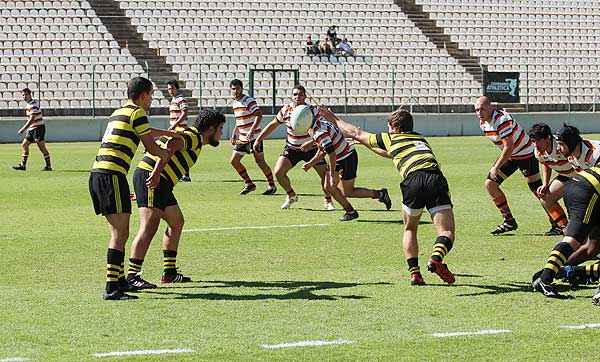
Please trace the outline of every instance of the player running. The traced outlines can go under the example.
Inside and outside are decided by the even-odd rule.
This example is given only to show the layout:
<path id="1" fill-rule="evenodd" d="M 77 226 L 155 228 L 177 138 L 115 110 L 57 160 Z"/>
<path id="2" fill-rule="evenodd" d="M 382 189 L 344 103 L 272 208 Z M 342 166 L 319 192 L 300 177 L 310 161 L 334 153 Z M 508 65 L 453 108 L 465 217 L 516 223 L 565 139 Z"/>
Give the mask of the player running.
<path id="1" fill-rule="evenodd" d="M 264 139 L 265 139 L 281 125 L 285 125 L 287 129 L 286 143 L 283 152 L 279 157 L 275 165 L 274 170 L 278 182 L 287 194 L 286 198 L 281 206 L 282 209 L 289 209 L 294 203 L 298 202 L 298 196 L 291 185 L 291 182 L 287 174 L 294 167 L 301 161 L 307 162 L 313 158 L 317 151 L 316 145 L 311 143 L 312 147 L 302 150 L 301 146 L 312 138 L 306 133 L 300 133 L 292 129 L 290 122 L 290 114 L 299 106 L 306 105 L 306 89 L 301 85 L 296 85 L 292 91 L 292 101 L 283 107 L 276 116 L 263 130 L 254 142 L 254 148 L 258 147 Z M 327 165 L 323 159 L 312 166 L 321 179 L 321 185 L 325 186 L 325 176 L 327 169 Z M 332 202 L 331 196 L 324 187 L 324 206 L 326 210 L 333 211 L 335 207 Z M 312 108 L 316 118 L 317 108 Z"/>
<path id="2" fill-rule="evenodd" d="M 27 103 L 25 110 L 26 111 L 27 121 L 17 132 L 20 134 L 26 133 L 21 144 L 22 154 L 20 163 L 12 167 L 15 170 L 25 171 L 29 155 L 29 147 L 31 143 L 36 143 L 45 160 L 45 166 L 41 171 L 52 171 L 50 154 L 45 145 L 45 124 L 39 102 L 32 98 L 32 91 L 28 88 L 24 88 L 22 91 L 23 100 Z"/>
<path id="3" fill-rule="evenodd" d="M 429 271 L 437 274 L 445 283 L 452 284 L 456 279 L 443 260 L 452 248 L 455 237 L 455 224 L 448 183 L 432 150 L 426 139 L 418 133 L 413 131 L 413 117 L 407 110 L 399 109 L 391 114 L 388 119 L 388 132 L 373 134 L 366 132 L 358 127 L 342 120 L 323 108 L 322 113 L 330 122 L 336 122 L 343 133 L 364 145 L 381 156 L 392 158 L 395 166 L 399 172 L 401 181 L 400 186 L 403 197 L 403 212 L 404 226 L 403 243 L 404 251 L 410 274 L 411 285 L 424 285 L 425 282 L 420 272 L 418 257 L 417 231 L 423 208 L 427 208 L 436 228 L 437 234 L 432 253 L 427 266 Z"/>
<path id="4" fill-rule="evenodd" d="M 230 162 L 233 167 L 244 181 L 245 185 L 239 194 L 244 195 L 256 190 L 256 186 L 249 176 L 246 169 L 241 161 L 245 154 L 253 154 L 255 161 L 264 174 L 269 185 L 262 195 L 272 195 L 276 193 L 276 188 L 271 169 L 265 161 L 262 142 L 256 143 L 257 134 L 261 131 L 260 124 L 262 117 L 262 112 L 258 106 L 255 99 L 243 93 L 243 85 L 240 80 L 235 79 L 230 82 L 231 95 L 233 100 L 232 106 L 235 118 L 235 126 L 232 133 L 231 140 L 233 147 L 233 151 Z"/>
<path id="5" fill-rule="evenodd" d="M 131 162 L 141 141 L 149 153 L 164 159 L 170 158 L 168 152 L 159 148 L 154 142 L 155 138 L 167 135 L 180 137 L 173 132 L 155 129 L 151 128 L 146 113 L 151 104 L 154 86 L 150 80 L 140 77 L 135 77 L 128 82 L 127 90 L 128 102 L 122 107 L 114 111 L 111 115 L 98 152 L 93 164 L 89 180 L 89 189 L 96 214 L 103 214 L 109 226 L 111 237 L 108 243 L 106 274 L 106 288 L 103 298 L 107 300 L 125 300 L 138 298 L 124 293 L 130 289 L 124 277 L 124 247 L 129 235 L 129 224 L 131 209 L 129 186 L 127 178 Z"/>
<path id="6" fill-rule="evenodd" d="M 174 194 L 173 190 L 181 176 L 187 172 L 197 161 L 203 146 L 207 144 L 215 147 L 219 145 L 225 118 L 222 114 L 212 110 L 202 109 L 191 127 L 183 128 L 177 128 L 177 132 L 182 138 L 161 137 L 156 143 L 161 148 L 169 152 L 170 157 L 167 162 L 147 153 L 138 165 L 134 173 L 134 185 L 137 203 L 140 214 L 140 227 L 131 247 L 127 281 L 138 290 L 156 288 L 155 284 L 150 283 L 140 277 L 144 259 L 150 244 L 158 229 L 161 219 L 167 221 L 168 227 L 163 237 L 163 244 L 164 270 L 161 279 L 161 284 L 181 283 L 190 282 L 191 278 L 179 273 L 176 266 L 176 260 L 179 243 L 184 223 L 184 218 Z"/>
<path id="7" fill-rule="evenodd" d="M 487 97 L 483 96 L 478 99 L 475 105 L 475 112 L 479 120 L 481 129 L 487 138 L 501 150 L 501 154 L 490 169 L 485 182 L 485 188 L 505 220 L 493 230 L 490 234 L 497 235 L 518 229 L 518 225 L 510 209 L 505 195 L 499 186 L 519 168 L 525 178 L 532 193 L 537 199 L 537 191 L 542 184 L 539 172 L 539 165 L 534 155 L 534 147 L 531 140 L 523 129 L 507 112 L 495 108 Z"/>

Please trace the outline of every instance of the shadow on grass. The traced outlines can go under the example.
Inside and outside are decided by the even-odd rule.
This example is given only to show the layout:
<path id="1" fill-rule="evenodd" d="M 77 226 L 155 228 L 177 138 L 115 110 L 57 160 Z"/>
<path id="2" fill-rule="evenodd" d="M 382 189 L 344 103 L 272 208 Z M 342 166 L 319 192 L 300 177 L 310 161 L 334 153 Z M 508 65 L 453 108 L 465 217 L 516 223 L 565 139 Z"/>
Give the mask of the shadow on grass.
<path id="1" fill-rule="evenodd" d="M 231 301 L 272 300 L 289 300 L 298 299 L 311 300 L 368 299 L 368 296 L 356 295 L 320 295 L 315 293 L 319 291 L 377 285 L 392 285 L 388 282 L 366 283 L 346 283 L 326 281 L 321 282 L 317 281 L 213 281 L 201 281 L 197 282 L 209 285 L 196 286 L 187 284 L 178 288 L 241 288 L 253 288 L 260 292 L 246 295 L 244 294 L 239 295 L 223 293 L 198 293 L 186 292 L 186 293 L 175 291 L 173 287 L 167 287 L 145 292 L 145 294 L 153 294 L 163 296 L 155 299 L 162 299 L 166 296 L 176 299 L 226 300 Z M 271 293 L 264 291 L 273 291 Z"/>
<path id="2" fill-rule="evenodd" d="M 60 170 L 54 170 L 53 173 L 90 173 L 90 169 L 74 170 L 76 169 L 70 170 L 62 170 L 58 169 Z"/>
<path id="3" fill-rule="evenodd" d="M 483 278 L 483 276 L 479 275 L 465 274 L 461 274 L 455 273 L 453 274 L 457 277 L 475 278 Z"/>
<path id="4" fill-rule="evenodd" d="M 455 286 L 479 288 L 485 290 L 481 292 L 460 294 L 456 295 L 458 297 L 467 297 L 487 295 L 497 295 L 515 293 L 527 292 L 538 295 L 538 296 L 543 298 L 543 296 L 538 292 L 533 291 L 531 283 L 519 282 L 513 282 L 509 283 L 502 283 L 498 285 L 488 285 L 466 284 L 455 284 Z M 568 285 L 557 285 L 557 290 L 561 293 L 572 290 Z M 561 295 L 555 299 L 573 299 L 570 295 Z"/>
<path id="5" fill-rule="evenodd" d="M 404 225 L 403 220 L 369 220 L 359 219 L 355 221 L 361 223 L 372 223 L 391 224 L 395 224 Z M 420 225 L 427 224 L 433 224 L 429 221 L 420 220 L 419 223 Z"/>

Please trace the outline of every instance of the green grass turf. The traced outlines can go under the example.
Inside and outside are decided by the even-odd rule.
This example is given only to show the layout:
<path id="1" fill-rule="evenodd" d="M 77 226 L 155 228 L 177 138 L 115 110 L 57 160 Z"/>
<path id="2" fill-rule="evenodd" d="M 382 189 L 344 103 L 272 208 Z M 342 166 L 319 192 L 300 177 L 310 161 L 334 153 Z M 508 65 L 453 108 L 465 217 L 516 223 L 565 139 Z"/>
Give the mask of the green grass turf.
<path id="1" fill-rule="evenodd" d="M 382 211 L 382 205 L 372 200 L 352 200 L 361 213 L 358 221 L 339 223 L 342 211 L 322 211 L 322 198 L 317 176 L 298 167 L 289 174 L 301 200 L 293 210 L 279 210 L 285 195 L 280 191 L 274 196 L 260 196 L 266 184 L 249 156 L 244 160 L 252 177 L 261 179 L 257 192 L 239 197 L 242 184 L 228 162 L 231 147 L 225 142 L 217 149 L 207 147 L 191 175 L 194 182 L 177 185 L 175 192 L 185 216 L 187 229 L 200 228 L 306 224 L 325 224 L 329 226 L 309 228 L 231 230 L 183 233 L 177 265 L 196 282 L 142 293 L 136 302 L 108 302 L 102 300 L 108 231 L 103 218 L 94 216 L 88 193 L 88 174 L 98 143 L 49 144 L 56 171 L 43 174 L 40 153 L 32 147 L 28 172 L 17 172 L 9 169 L 18 159 L 18 145 L 0 145 L 0 216 L 0 242 L 4 269 L 0 283 L 0 358 L 22 357 L 34 360 L 93 360 L 92 353 L 152 349 L 190 348 L 194 353 L 168 356 L 128 357 L 135 360 L 320 360 L 559 360 L 568 352 L 569 359 L 587 359 L 595 354 L 599 330 L 561 330 L 560 325 L 600 322 L 599 309 L 591 304 L 592 287 L 567 292 L 573 300 L 550 300 L 530 291 L 529 283 L 532 273 L 541 268 L 556 238 L 539 236 L 548 229 L 547 218 L 518 173 L 509 179 L 504 186 L 520 228 L 512 235 L 492 238 L 488 232 L 502 220 L 483 189 L 483 179 L 499 151 L 483 137 L 430 138 L 450 183 L 457 221 L 457 241 L 446 261 L 457 275 L 456 285 L 448 288 L 434 275 L 424 272 L 427 287 L 410 287 L 401 245 L 402 231 L 398 177 L 391 162 L 361 148 L 357 185 L 389 188 L 394 204 L 392 212 Z M 159 235 L 154 241 L 144 264 L 144 278 L 157 283 L 162 265 Z M 261 344 L 338 339 L 354 341 L 347 345 L 265 350 Z M 419 231 L 421 266 L 424 271 L 435 233 L 427 215 Z M 446 338 L 431 337 L 434 332 L 476 331 L 483 329 L 511 329 L 511 334 Z M 282 149 L 282 140 L 265 142 L 267 159 L 272 165 Z M 131 224 L 131 239 L 139 227 L 135 208 Z"/>

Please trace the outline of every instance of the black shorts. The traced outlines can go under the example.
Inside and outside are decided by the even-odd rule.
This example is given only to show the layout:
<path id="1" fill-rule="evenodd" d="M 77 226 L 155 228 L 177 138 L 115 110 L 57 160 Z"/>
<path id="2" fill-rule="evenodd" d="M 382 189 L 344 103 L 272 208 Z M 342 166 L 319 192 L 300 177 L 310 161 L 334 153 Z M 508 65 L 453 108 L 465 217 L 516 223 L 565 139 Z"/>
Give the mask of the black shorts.
<path id="1" fill-rule="evenodd" d="M 349 156 L 340 161 L 336 161 L 336 169 L 341 175 L 341 180 L 351 180 L 356 178 L 357 174 L 358 160 L 358 156 L 356 150 L 352 150 Z"/>
<path id="2" fill-rule="evenodd" d="M 556 180 L 564 184 L 565 184 L 571 181 L 572 179 L 572 177 L 567 176 L 558 174 L 553 180 Z"/>
<path id="3" fill-rule="evenodd" d="M 600 225 L 600 201 L 598 201 L 599 195 L 594 188 L 586 179 L 581 176 L 575 176 L 571 181 L 567 183 L 565 187 L 564 202 L 567 208 L 569 218 L 567 227 L 564 233 L 565 236 L 573 237 L 581 243 L 584 243 L 593 227 Z"/>
<path id="4" fill-rule="evenodd" d="M 301 161 L 308 162 L 316 155 L 317 151 L 317 146 L 305 152 L 299 149 L 293 148 L 286 144 L 281 156 L 287 158 L 290 162 L 293 167 Z M 323 165 L 326 163 L 325 160 L 321 160 L 315 165 Z"/>
<path id="5" fill-rule="evenodd" d="M 169 206 L 177 205 L 178 203 L 173 193 L 173 188 L 169 182 L 161 176 L 159 184 L 155 189 L 149 189 L 146 185 L 146 179 L 150 176 L 150 171 L 138 168 L 135 169 L 133 176 L 133 182 L 138 208 L 145 207 L 153 207 L 164 211 Z"/>
<path id="6" fill-rule="evenodd" d="M 446 179 L 440 170 L 418 170 L 409 174 L 407 178 L 401 182 L 400 187 L 403 198 L 403 211 L 412 216 L 419 215 L 425 206 L 432 216 L 439 211 L 452 208 L 452 204 L 448 184 Z"/>
<path id="7" fill-rule="evenodd" d="M 32 129 L 27 130 L 25 137 L 24 137 L 28 142 L 33 143 L 43 141 L 45 140 L 45 134 L 46 130 L 45 125 L 41 125 L 37 127 Z"/>
<path id="8" fill-rule="evenodd" d="M 254 141 L 246 143 L 238 144 L 233 145 L 233 150 L 235 153 L 246 154 L 250 154 L 254 152 L 253 146 L 253 142 Z M 263 142 L 261 141 L 257 146 L 257 153 L 263 153 Z"/>
<path id="9" fill-rule="evenodd" d="M 524 177 L 527 177 L 535 175 L 539 173 L 539 164 L 537 159 L 532 153 L 531 156 L 527 158 L 515 160 L 510 158 L 504 165 L 502 165 L 498 171 L 496 179 L 492 179 L 488 173 L 487 178 L 500 184 L 514 173 L 518 169 L 520 170 Z"/>
<path id="10" fill-rule="evenodd" d="M 125 213 L 130 214 L 131 208 L 130 191 L 126 176 L 120 173 L 113 173 L 91 172 L 89 180 L 89 190 L 96 215 L 104 215 Z"/>

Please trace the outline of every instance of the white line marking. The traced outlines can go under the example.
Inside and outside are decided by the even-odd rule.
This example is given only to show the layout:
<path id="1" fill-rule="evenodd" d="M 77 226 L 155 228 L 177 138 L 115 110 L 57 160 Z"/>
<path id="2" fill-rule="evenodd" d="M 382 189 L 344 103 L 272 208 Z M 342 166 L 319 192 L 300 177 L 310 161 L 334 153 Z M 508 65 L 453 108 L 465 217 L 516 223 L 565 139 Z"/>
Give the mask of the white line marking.
<path id="1" fill-rule="evenodd" d="M 588 323 L 590 324 L 576 325 L 566 325 L 560 326 L 560 328 L 567 329 L 581 329 L 596 328 L 600 328 L 600 323 Z"/>
<path id="2" fill-rule="evenodd" d="M 450 337 L 461 336 L 482 335 L 498 334 L 505 333 L 509 333 L 512 331 L 510 330 L 501 330 L 488 329 L 484 330 L 469 332 L 459 332 L 439 333 L 435 333 L 431 334 L 432 336 L 437 337 Z"/>
<path id="3" fill-rule="evenodd" d="M 269 349 L 291 348 L 296 347 L 320 346 L 334 345 L 345 344 L 352 344 L 354 341 L 342 340 L 327 341 L 317 340 L 307 341 L 285 343 L 273 345 L 261 345 L 262 348 Z"/>
<path id="4" fill-rule="evenodd" d="M 28 361 L 28 358 L 20 357 L 11 357 L 9 358 L 1 359 L 0 362 L 21 362 Z"/>
<path id="5" fill-rule="evenodd" d="M 124 351 L 116 352 L 100 353 L 96 353 L 92 355 L 99 358 L 103 357 L 127 356 L 142 355 L 152 355 L 165 354 L 186 353 L 190 353 L 195 351 L 191 349 L 162 349 L 160 350 L 146 350 Z"/>
<path id="6" fill-rule="evenodd" d="M 329 226 L 329 224 L 297 224 L 295 225 L 278 225 L 256 226 L 250 226 L 228 227 L 207 228 L 193 229 L 187 229 L 182 232 L 191 232 L 212 231 L 236 230 L 251 229 L 260 229 L 283 228 L 294 228 L 317 227 L 322 227 Z"/>

